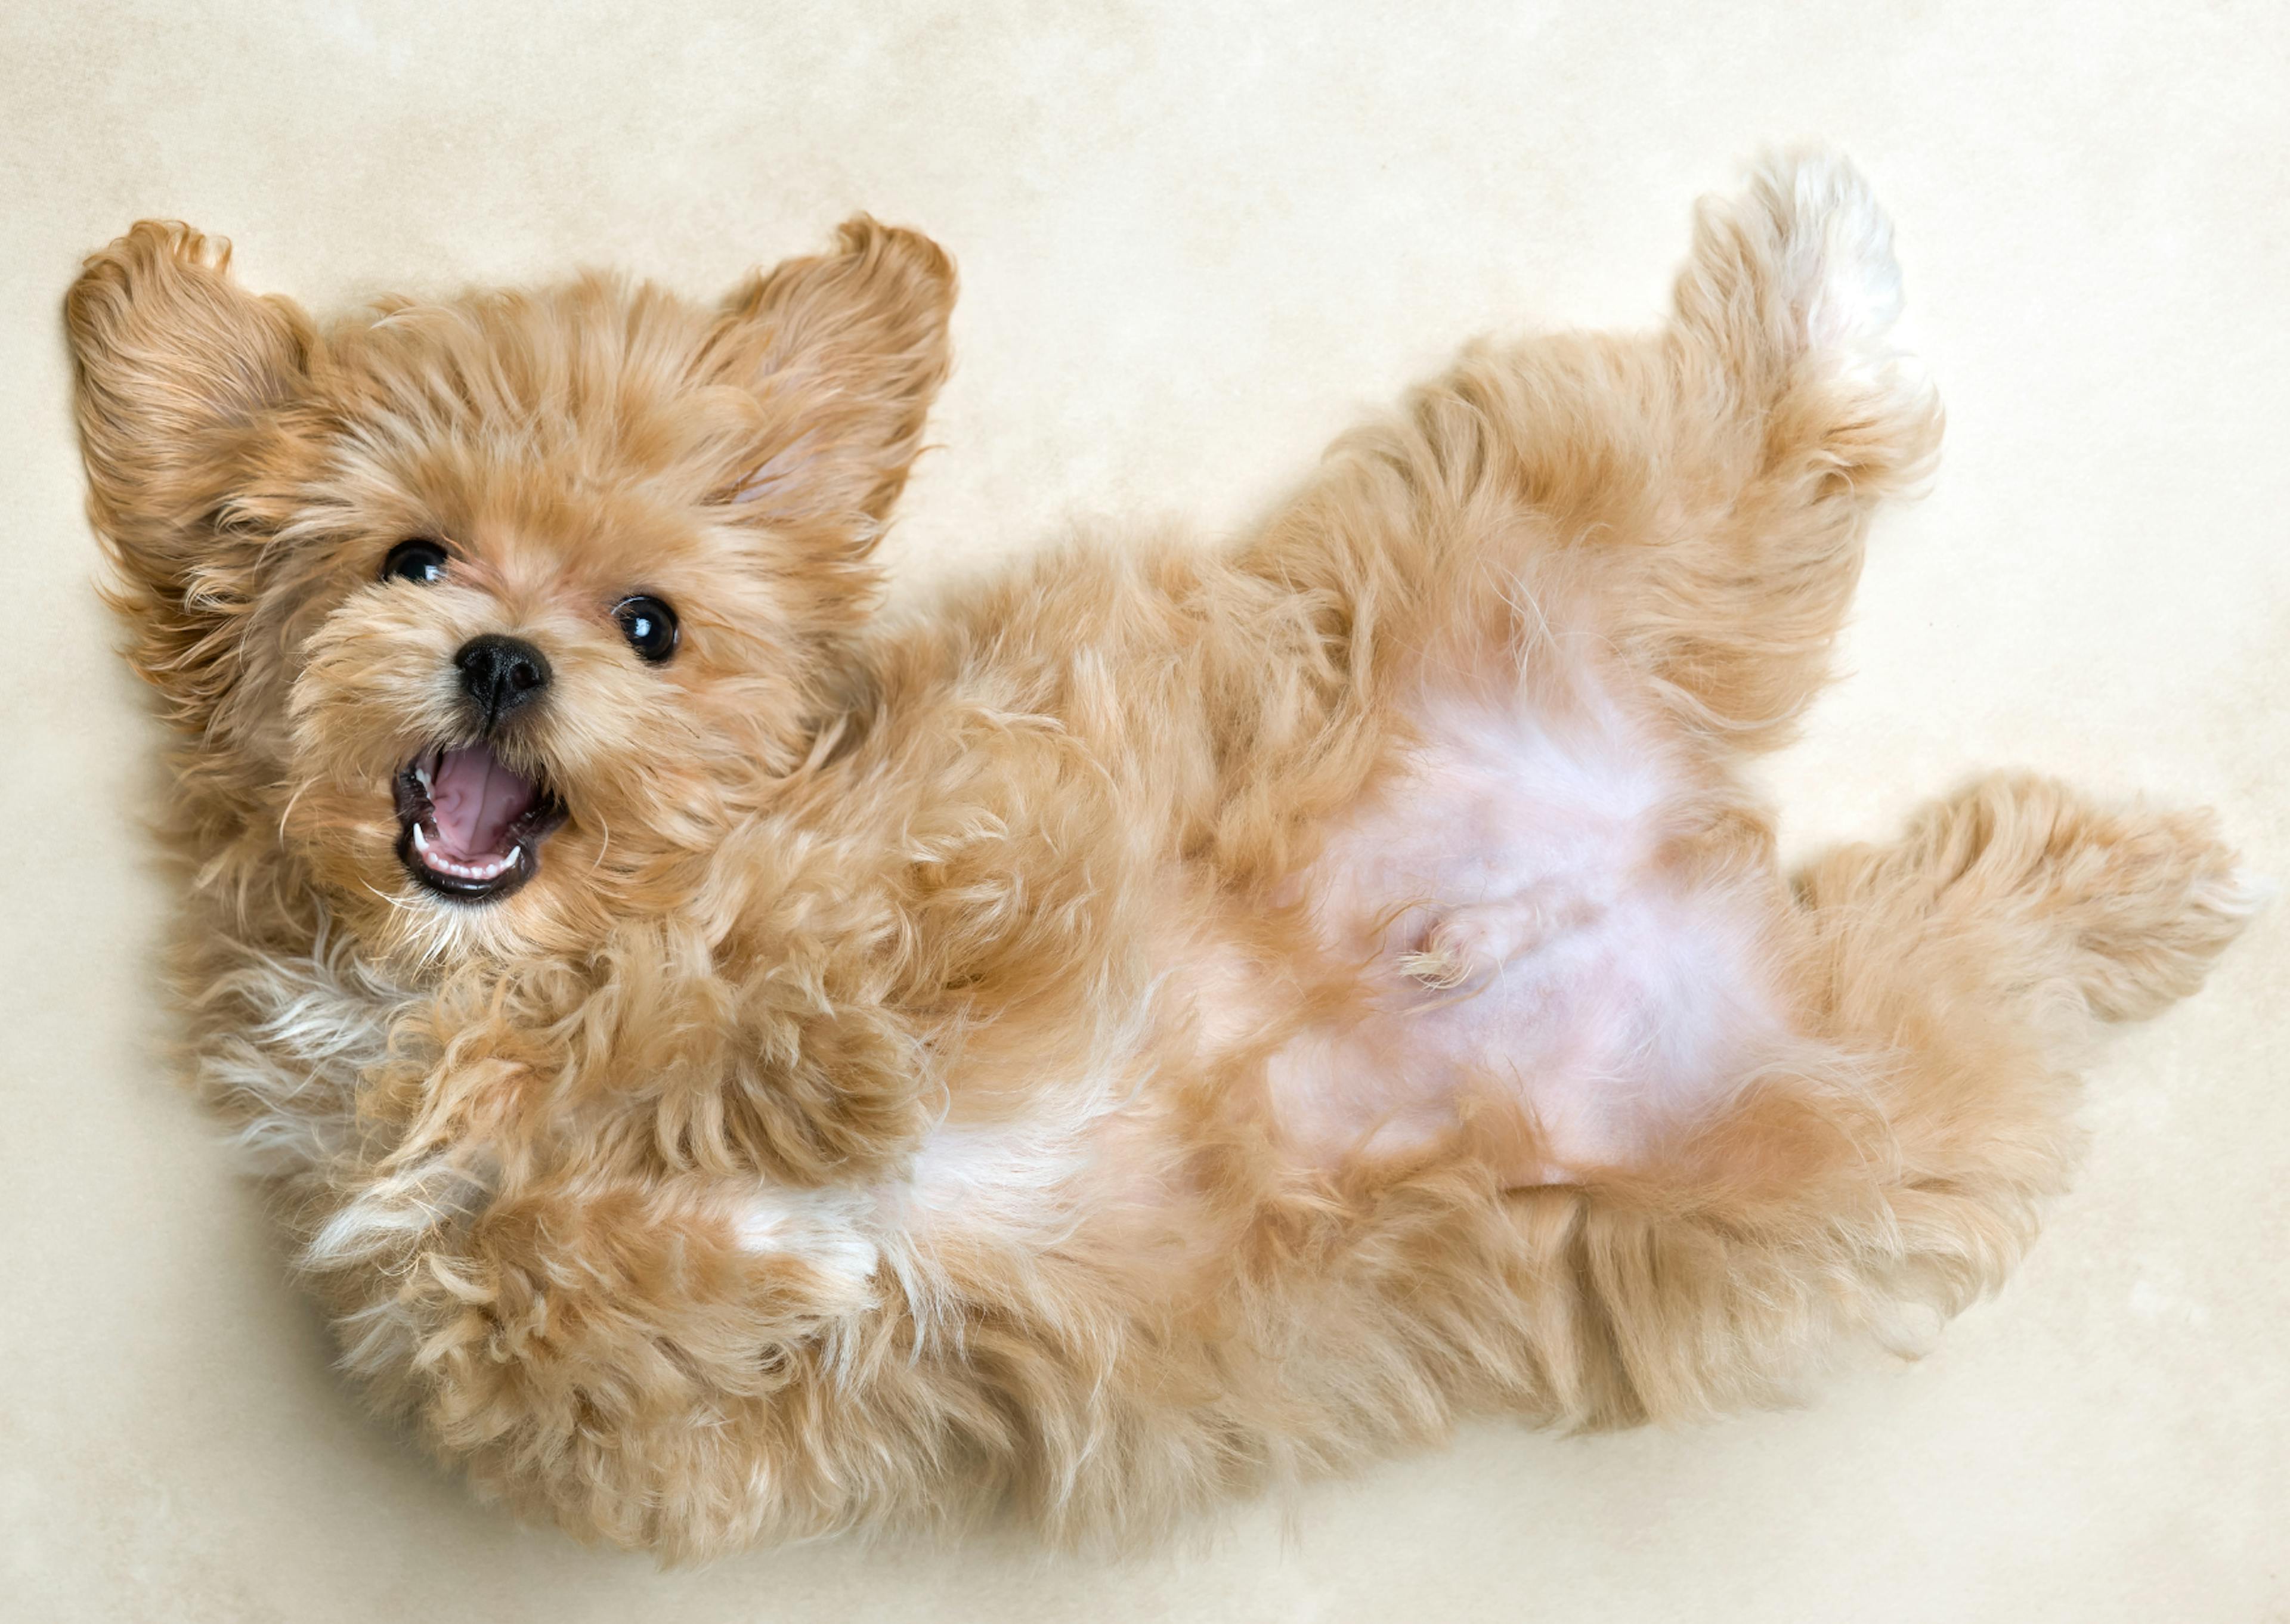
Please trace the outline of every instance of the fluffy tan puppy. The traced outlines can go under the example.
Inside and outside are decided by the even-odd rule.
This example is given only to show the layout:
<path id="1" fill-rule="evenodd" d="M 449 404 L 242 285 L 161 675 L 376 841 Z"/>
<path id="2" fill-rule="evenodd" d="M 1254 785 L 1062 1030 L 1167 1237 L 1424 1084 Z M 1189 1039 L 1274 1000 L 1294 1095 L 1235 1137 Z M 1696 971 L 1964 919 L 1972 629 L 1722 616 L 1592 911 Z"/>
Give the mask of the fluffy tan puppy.
<path id="1" fill-rule="evenodd" d="M 180 964 L 200 1085 L 259 1155 L 355 1378 L 484 1488 L 583 1533 L 681 1558 L 867 1523 L 952 1523 L 1012 1508 L 1061 1540 L 1150 1539 L 1206 1502 L 1437 1438 L 1465 1412 L 1599 1428 L 1769 1400 L 1852 1338 L 1905 1346 L 2000 1280 L 2077 1159 L 2074 1066 L 2100 1029 L 2190 992 L 2248 908 L 2204 817 L 2098 809 L 2050 781 L 1999 777 L 1930 807 L 1895 845 L 1844 850 L 1790 877 L 1741 764 L 1782 741 L 1823 680 L 1873 503 L 1927 468 L 1941 431 L 1934 396 L 1885 340 L 1899 300 L 1886 223 L 1849 165 L 1820 155 L 1767 164 L 1737 199 L 1706 207 L 1665 329 L 1482 349 L 1335 451 L 1283 514 L 1240 548 L 1069 547 L 903 621 L 878 619 L 870 560 L 946 369 L 952 267 L 926 238 L 865 220 L 710 307 L 607 278 L 381 307 L 325 328 L 228 280 L 220 244 L 148 221 L 92 259 L 68 300 L 86 464 L 137 665 L 177 725 L 178 830 L 195 877 Z"/>

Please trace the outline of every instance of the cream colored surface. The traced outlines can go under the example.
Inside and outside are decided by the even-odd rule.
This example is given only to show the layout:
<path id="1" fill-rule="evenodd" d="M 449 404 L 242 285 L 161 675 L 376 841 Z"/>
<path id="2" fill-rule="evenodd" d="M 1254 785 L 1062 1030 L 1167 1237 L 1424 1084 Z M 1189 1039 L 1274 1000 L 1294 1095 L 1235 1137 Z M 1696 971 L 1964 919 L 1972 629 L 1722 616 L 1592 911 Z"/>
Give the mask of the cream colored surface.
<path id="1" fill-rule="evenodd" d="M 160 793 L 156 738 L 92 594 L 58 305 L 78 257 L 144 215 L 177 215 L 238 240 L 241 275 L 323 309 L 388 287 L 435 290 L 609 261 L 707 292 L 864 208 L 938 235 L 964 268 L 958 367 L 893 551 L 906 587 L 1034 547 L 1077 514 L 1241 526 L 1341 427 L 1484 328 L 1649 320 L 1685 246 L 1688 204 L 1766 142 L 1825 135 L 1856 155 L 1896 215 L 1918 344 L 1951 405 L 1950 452 L 1931 499 L 1880 523 L 1840 685 L 1772 776 L 1798 844 L 1889 831 L 1910 804 L 1984 765 L 2024 762 L 2102 789 L 2214 804 L 2260 869 L 2290 875 L 2290 9 L 2252 4 L 1766 5 L 1277 5 L 648 6 L 315 1 L 274 8 L 104 1 L 10 6 L 0 19 L 0 324 L 5 938 L 0 1174 L 0 1616 L 11 1620 L 2260 1620 L 2290 1617 L 2290 906 L 2263 916 L 2201 997 L 2118 1043 L 2092 1086 L 2090 1168 L 2015 1284 L 1915 1366 L 1868 1363 L 1802 1410 L 1685 1432 L 1566 1441 L 1488 1425 L 1439 1452 L 1205 1529 L 1198 1548 L 1117 1566 L 1044 1556 L 1005 1538 L 942 1551 L 822 1544 L 675 1574 L 508 1523 L 362 1418 L 327 1372 L 328 1346 L 209 1126 L 170 1084 L 154 968 L 169 898 L 137 821 Z"/>

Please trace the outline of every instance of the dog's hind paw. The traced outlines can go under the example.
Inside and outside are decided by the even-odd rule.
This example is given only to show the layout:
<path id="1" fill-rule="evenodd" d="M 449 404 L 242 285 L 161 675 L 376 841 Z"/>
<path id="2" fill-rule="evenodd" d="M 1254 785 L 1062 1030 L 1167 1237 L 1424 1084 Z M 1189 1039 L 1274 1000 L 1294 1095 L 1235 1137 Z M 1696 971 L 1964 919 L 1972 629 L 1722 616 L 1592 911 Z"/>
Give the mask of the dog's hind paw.
<path id="1" fill-rule="evenodd" d="M 1746 317 L 1756 319 L 1768 339 L 1792 349 L 1854 348 L 1880 340 L 1901 314 L 1902 285 L 1889 221 L 1864 178 L 1843 155 L 1817 148 L 1769 156 L 1754 169 L 1744 189 L 1732 197 L 1705 199 L 1698 210 L 1693 257 L 1678 291 L 1682 312 L 1692 301 L 1717 326 L 1737 325 Z"/>
<path id="2" fill-rule="evenodd" d="M 1676 301 L 1681 328 L 1707 345 L 1751 399 L 1773 412 L 1774 430 L 1819 448 L 1821 458 L 1866 492 L 1912 485 L 1926 474 L 1939 446 L 1942 413 L 1931 380 L 1918 364 L 1893 347 L 1888 336 L 1903 306 L 1891 223 L 1858 169 L 1835 151 L 1810 148 L 1769 157 L 1754 169 L 1744 189 L 1730 197 L 1704 200 L 1698 211 L 1693 253 L 1677 284 Z"/>

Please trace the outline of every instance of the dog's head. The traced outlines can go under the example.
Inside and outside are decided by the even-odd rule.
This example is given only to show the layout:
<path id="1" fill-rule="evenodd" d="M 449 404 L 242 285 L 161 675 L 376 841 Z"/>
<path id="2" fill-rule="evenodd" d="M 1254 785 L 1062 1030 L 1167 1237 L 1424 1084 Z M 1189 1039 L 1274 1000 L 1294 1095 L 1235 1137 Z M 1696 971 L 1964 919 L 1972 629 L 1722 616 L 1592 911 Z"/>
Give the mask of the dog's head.
<path id="1" fill-rule="evenodd" d="M 144 223 L 91 260 L 67 301 L 93 516 L 119 566 L 114 596 L 134 628 L 131 655 L 188 735 L 181 790 L 215 871 L 241 885 L 313 886 L 371 947 L 396 956 L 523 951 L 591 940 L 613 919 L 673 904 L 717 839 L 828 741 L 853 696 L 845 644 L 873 601 L 869 551 L 905 476 L 946 361 L 952 268 L 927 239 L 860 219 L 843 227 L 837 252 L 782 264 L 711 308 L 597 276 L 536 292 L 478 293 L 444 303 L 392 302 L 323 333 L 290 304 L 248 295 L 227 276 L 227 252 L 181 227 Z"/>

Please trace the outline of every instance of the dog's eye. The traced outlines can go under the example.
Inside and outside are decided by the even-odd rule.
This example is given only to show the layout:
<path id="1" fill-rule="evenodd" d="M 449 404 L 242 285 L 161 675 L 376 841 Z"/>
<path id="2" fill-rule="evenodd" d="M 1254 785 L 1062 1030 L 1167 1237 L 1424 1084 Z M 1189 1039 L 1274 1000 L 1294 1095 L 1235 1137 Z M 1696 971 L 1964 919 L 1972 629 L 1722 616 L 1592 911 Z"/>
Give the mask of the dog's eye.
<path id="1" fill-rule="evenodd" d="M 444 579 L 449 556 L 439 543 L 425 539 L 412 539 L 396 545 L 387 556 L 382 566 L 381 580 L 404 580 L 421 584 L 431 584 Z"/>
<path id="2" fill-rule="evenodd" d="M 663 601 L 646 596 L 633 596 L 616 604 L 613 614 L 632 648 L 647 662 L 657 663 L 667 660 L 674 652 L 677 643 L 677 622 L 674 612 Z"/>

